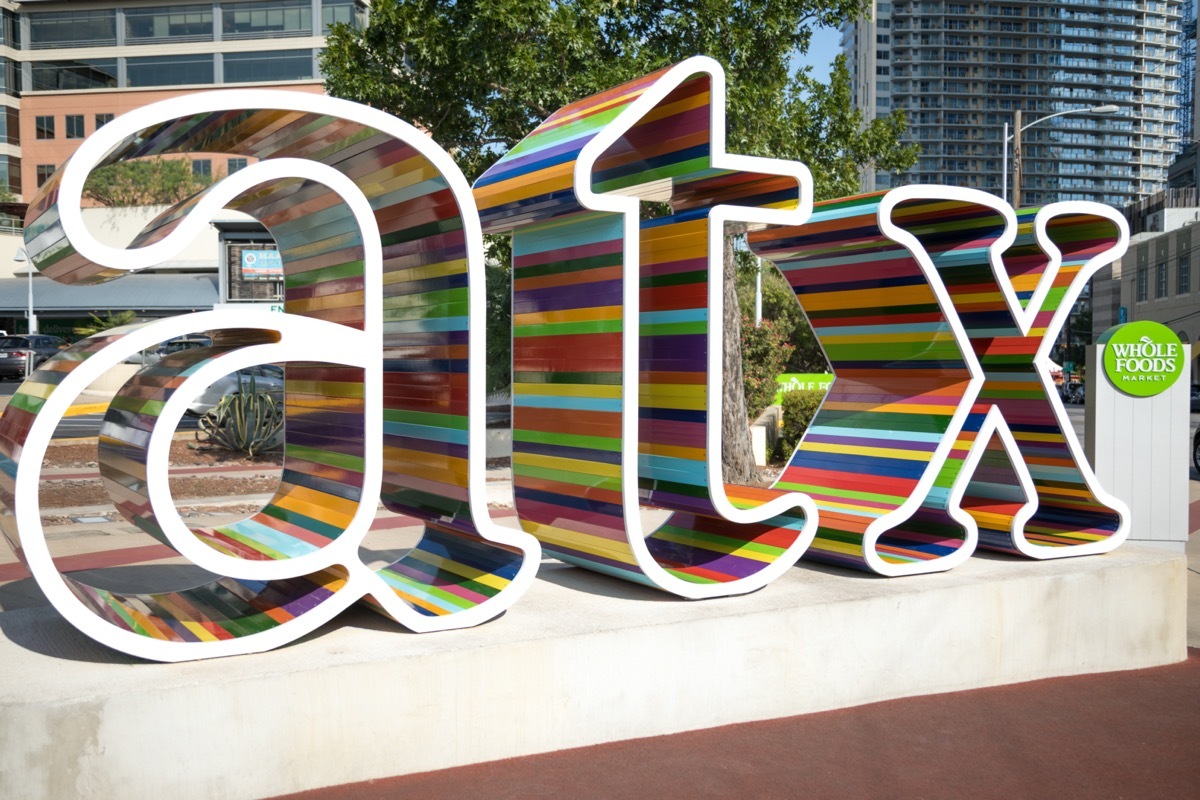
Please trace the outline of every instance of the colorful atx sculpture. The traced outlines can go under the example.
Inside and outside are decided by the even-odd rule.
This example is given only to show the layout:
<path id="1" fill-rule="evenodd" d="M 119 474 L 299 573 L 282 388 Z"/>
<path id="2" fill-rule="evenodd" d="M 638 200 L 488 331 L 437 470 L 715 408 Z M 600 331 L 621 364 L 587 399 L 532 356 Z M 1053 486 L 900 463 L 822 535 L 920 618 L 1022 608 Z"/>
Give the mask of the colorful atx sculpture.
<path id="1" fill-rule="evenodd" d="M 285 314 L 208 311 L 108 332 L 74 345 L 30 375 L 1 419 L 3 531 L 53 604 L 79 629 L 114 648 L 158 661 L 265 650 L 302 636 L 359 599 L 417 631 L 475 625 L 507 609 L 530 584 L 542 554 L 692 598 L 751 592 L 781 574 L 803 554 L 891 576 L 950 569 L 980 544 L 1038 558 L 1104 552 L 1125 539 L 1127 511 L 1097 485 L 1048 378 L 1048 350 L 1088 277 L 1123 253 L 1128 235 L 1121 217 L 1104 207 L 1078 202 L 1019 212 L 979 192 L 926 186 L 814 205 L 804 165 L 725 153 L 724 76 L 715 61 L 698 57 L 559 110 L 480 178 L 472 192 L 448 155 L 410 125 L 347 101 L 277 92 L 212 92 L 148 106 L 105 126 L 47 183 L 30 208 L 25 239 L 40 271 L 68 284 L 98 282 L 166 260 L 223 206 L 258 218 L 276 238 L 285 268 Z M 727 222 L 748 224 L 752 250 L 777 264 L 795 288 L 837 375 L 830 395 L 774 489 L 727 486 L 721 480 L 722 253 Z M 173 354 L 140 371 L 115 397 L 101 432 L 100 469 L 116 506 L 127 519 L 221 579 L 187 590 L 135 595 L 102 590 L 55 570 L 41 529 L 37 496 L 40 465 L 52 431 L 74 398 L 106 369 L 150 344 L 193 331 L 213 331 L 213 347 Z M 262 361 L 287 363 L 285 463 L 280 489 L 264 510 L 230 526 L 194 529 L 179 519 L 166 484 L 168 441 L 190 397 L 220 375 Z M 258 161 L 163 214 L 127 250 L 103 247 L 83 227 L 79 204 L 88 171 L 129 157 L 217 151 Z M 495 525 L 484 500 L 482 231 L 512 233 L 514 257 L 514 484 L 522 533 Z M 425 522 L 421 544 L 389 566 L 373 571 L 358 556 L 379 502 Z M 668 201 L 670 214 L 640 222 L 639 202 Z M 671 512 L 653 531 L 642 523 L 646 508 Z"/>

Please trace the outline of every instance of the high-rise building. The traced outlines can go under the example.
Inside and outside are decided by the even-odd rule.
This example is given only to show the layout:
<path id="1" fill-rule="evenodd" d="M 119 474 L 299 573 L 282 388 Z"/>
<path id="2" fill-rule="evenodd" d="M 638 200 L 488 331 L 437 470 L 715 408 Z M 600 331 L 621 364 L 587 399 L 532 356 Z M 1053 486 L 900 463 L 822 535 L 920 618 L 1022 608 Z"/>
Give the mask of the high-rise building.
<path id="1" fill-rule="evenodd" d="M 265 86 L 322 92 L 317 58 L 331 23 L 361 24 L 368 0 L 153 0 L 0 0 L 0 175 L 0 188 L 27 200 L 93 130 L 125 111 L 185 92 L 221 87 Z M 239 164 L 215 164 L 199 159 L 192 166 L 201 175 L 236 169 Z"/>
<path id="2" fill-rule="evenodd" d="M 844 25 L 843 44 L 855 83 L 855 100 L 868 118 L 902 108 L 909 118 L 908 138 L 922 147 L 918 165 L 899 177 L 865 175 L 864 190 L 908 183 L 929 183 L 972 187 L 999 194 L 1006 183 L 1004 125 L 1023 112 L 1021 205 L 1037 205 L 1060 200 L 1085 199 L 1120 207 L 1165 187 L 1169 162 L 1180 146 L 1180 63 L 1182 0 L 897 0 L 875 3 L 871 21 Z M 1118 113 L 1097 116 L 1086 110 L 1105 105 L 1117 105 Z M 1044 117 L 1064 111 L 1073 112 L 1039 122 Z"/>
<path id="3" fill-rule="evenodd" d="M 1181 27 L 1179 59 L 1180 72 L 1179 83 L 1180 93 L 1179 97 L 1180 117 L 1179 137 L 1185 146 L 1195 141 L 1197 129 L 1196 86 L 1196 60 L 1197 6 L 1196 0 L 1183 0 L 1181 6 Z"/>

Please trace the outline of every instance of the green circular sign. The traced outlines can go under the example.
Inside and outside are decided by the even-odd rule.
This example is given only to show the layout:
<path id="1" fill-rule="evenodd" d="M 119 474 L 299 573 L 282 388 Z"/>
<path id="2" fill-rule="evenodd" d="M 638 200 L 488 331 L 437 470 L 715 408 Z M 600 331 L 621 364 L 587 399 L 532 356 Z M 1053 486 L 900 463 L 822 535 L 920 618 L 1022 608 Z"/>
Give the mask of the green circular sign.
<path id="1" fill-rule="evenodd" d="M 1131 396 L 1146 397 L 1157 395 L 1172 386 L 1183 372 L 1186 365 L 1180 340 L 1170 329 L 1159 323 L 1150 321 L 1137 321 L 1119 325 L 1105 333 L 1100 341 L 1105 344 L 1103 363 L 1105 374 L 1115 387 Z"/>

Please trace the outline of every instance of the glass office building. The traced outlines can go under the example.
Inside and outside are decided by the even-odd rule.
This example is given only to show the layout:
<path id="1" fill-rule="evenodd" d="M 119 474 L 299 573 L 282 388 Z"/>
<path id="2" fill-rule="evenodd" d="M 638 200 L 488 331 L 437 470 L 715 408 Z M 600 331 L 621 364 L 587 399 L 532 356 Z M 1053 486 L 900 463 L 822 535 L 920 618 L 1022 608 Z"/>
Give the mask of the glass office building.
<path id="1" fill-rule="evenodd" d="M 966 0 L 897 0 L 875 3 L 872 20 L 844 25 L 841 38 L 854 80 L 855 103 L 870 117 L 903 108 L 909 119 L 908 138 L 922 147 L 918 165 L 900 176 L 865 175 L 864 190 L 917 182 L 964 186 L 1001 194 L 1006 150 L 1003 128 L 1020 108 L 1025 126 L 1053 113 L 1112 104 L 1120 107 L 1117 114 L 1072 113 L 1030 126 L 1022 135 L 1021 205 L 1038 205 L 1059 200 L 1092 200 L 1118 207 L 1162 189 L 1192 108 L 1181 108 L 1184 1 L 1172 0 L 1012 0 L 985 2 Z M 1194 28 L 1195 2 L 1188 3 Z"/>
<path id="2" fill-rule="evenodd" d="M 332 23 L 364 24 L 368 0 L 233 0 L 143 3 L 108 0 L 0 0 L 0 104 L 6 107 L 0 118 L 0 188 L 27 198 L 79 143 L 113 116 L 172 92 L 227 86 L 266 85 L 320 90 L 318 57 Z"/>

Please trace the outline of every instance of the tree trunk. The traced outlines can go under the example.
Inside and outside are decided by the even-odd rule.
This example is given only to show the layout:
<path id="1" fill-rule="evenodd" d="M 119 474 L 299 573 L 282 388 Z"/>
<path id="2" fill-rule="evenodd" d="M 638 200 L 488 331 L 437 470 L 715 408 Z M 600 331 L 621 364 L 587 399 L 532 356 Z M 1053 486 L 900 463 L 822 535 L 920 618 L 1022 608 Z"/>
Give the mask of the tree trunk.
<path id="1" fill-rule="evenodd" d="M 748 485 L 757 483 L 757 472 L 754 461 L 749 424 L 745 402 L 741 353 L 741 315 L 737 297 L 735 280 L 736 266 L 733 237 L 727 234 L 724 238 L 723 276 L 724 314 L 723 324 L 724 332 L 723 365 L 724 372 L 722 429 L 723 447 L 723 476 L 726 483 Z"/>

